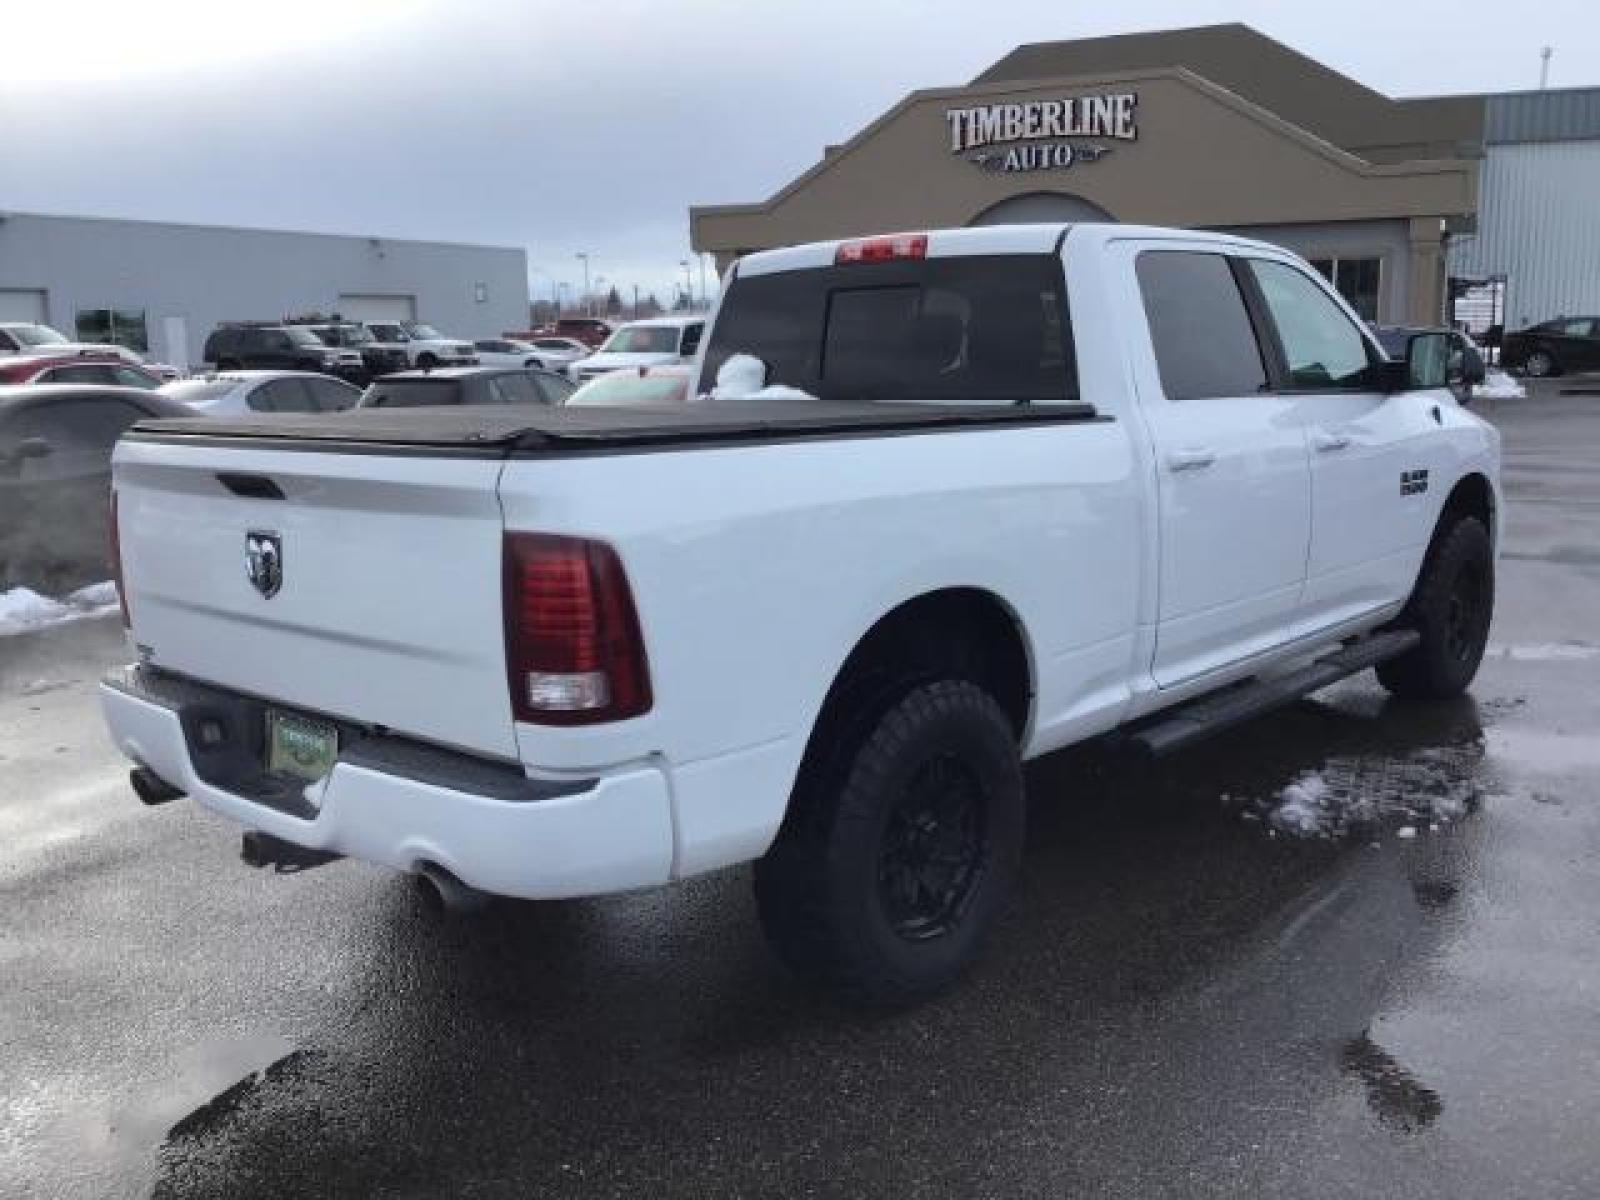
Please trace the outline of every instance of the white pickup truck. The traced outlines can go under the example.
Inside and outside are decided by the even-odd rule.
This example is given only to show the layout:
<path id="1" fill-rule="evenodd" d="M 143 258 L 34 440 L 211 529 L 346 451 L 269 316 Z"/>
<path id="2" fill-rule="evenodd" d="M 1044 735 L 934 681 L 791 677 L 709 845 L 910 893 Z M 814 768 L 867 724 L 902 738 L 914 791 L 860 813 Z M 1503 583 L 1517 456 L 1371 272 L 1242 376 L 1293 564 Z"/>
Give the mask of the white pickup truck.
<path id="1" fill-rule="evenodd" d="M 1099 735 L 1156 755 L 1369 666 L 1393 692 L 1424 697 L 1459 693 L 1476 674 L 1491 618 L 1500 499 L 1498 434 L 1451 395 L 1447 338 L 1424 333 L 1394 362 L 1315 272 L 1281 248 L 1218 235 L 1125 226 L 1002 226 L 833 242 L 753 254 L 736 264 L 700 355 L 699 400 L 670 407 L 425 409 L 142 424 L 116 449 L 114 491 L 122 589 L 138 662 L 104 682 L 105 717 L 147 803 L 186 794 L 247 826 L 246 859 L 288 868 L 346 854 L 415 873 L 450 907 L 501 896 L 567 897 L 641 888 L 752 860 L 760 919 L 785 961 L 846 995 L 875 1003 L 910 1002 L 946 986 L 978 955 L 1017 870 L 1023 832 L 1022 761 Z M 763 387 L 712 396 L 712 380 L 748 377 L 752 357 Z"/>

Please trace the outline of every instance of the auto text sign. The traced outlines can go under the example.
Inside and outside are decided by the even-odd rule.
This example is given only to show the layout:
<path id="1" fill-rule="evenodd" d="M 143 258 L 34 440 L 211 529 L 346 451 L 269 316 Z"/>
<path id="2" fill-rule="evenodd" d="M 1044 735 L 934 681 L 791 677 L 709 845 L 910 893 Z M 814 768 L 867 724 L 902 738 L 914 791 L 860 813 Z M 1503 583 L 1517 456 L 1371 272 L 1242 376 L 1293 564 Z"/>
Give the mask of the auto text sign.
<path id="1" fill-rule="evenodd" d="M 946 109 L 950 151 L 987 170 L 1003 172 L 1067 169 L 1080 162 L 1093 162 L 1111 152 L 1114 142 L 1137 140 L 1137 93 L 1125 92 Z"/>

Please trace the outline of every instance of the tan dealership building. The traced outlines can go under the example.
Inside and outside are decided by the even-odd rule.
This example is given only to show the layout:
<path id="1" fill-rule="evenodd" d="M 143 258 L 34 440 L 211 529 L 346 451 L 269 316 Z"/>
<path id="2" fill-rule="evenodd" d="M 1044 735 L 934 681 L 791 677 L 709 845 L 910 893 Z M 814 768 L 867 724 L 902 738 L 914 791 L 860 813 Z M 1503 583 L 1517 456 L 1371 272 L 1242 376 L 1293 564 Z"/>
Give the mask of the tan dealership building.
<path id="1" fill-rule="evenodd" d="M 1436 322 L 1445 311 L 1447 242 L 1476 230 L 1485 105 L 1483 97 L 1390 99 L 1240 24 L 1022 46 L 965 85 L 914 92 L 764 202 L 696 207 L 691 212 L 692 246 L 715 255 L 720 268 L 752 250 L 863 233 L 1027 221 L 1102 220 L 1226 230 L 1282 244 L 1314 262 L 1366 318 L 1386 322 Z"/>

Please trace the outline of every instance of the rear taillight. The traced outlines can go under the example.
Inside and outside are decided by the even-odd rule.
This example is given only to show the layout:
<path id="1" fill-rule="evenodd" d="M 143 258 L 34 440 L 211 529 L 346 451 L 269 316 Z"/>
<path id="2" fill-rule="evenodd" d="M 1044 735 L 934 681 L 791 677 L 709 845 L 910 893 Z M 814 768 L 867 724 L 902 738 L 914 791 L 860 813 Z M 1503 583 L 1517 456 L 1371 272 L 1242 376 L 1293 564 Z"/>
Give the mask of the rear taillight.
<path id="1" fill-rule="evenodd" d="M 122 622 L 125 628 L 132 628 L 122 561 L 120 534 L 118 495 L 114 489 L 110 495 L 109 527 L 110 549 L 110 567 L 119 599 Z"/>
<path id="2" fill-rule="evenodd" d="M 579 725 L 626 719 L 648 711 L 652 702 L 645 651 L 628 580 L 616 552 L 605 543 L 556 535 L 507 533 L 504 544 L 504 616 L 507 663 L 514 719 L 535 724 Z"/>
<path id="3" fill-rule="evenodd" d="M 926 234 L 903 233 L 843 242 L 836 248 L 835 265 L 880 262 L 907 259 L 922 259 L 926 257 L 928 238 Z"/>

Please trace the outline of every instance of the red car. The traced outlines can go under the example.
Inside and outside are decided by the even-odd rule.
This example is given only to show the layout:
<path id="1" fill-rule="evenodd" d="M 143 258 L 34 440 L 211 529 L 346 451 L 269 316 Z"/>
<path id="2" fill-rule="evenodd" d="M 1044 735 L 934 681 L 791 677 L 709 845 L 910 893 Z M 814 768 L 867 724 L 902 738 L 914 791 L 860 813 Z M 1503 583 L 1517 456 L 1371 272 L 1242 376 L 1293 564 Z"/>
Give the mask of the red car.
<path id="1" fill-rule="evenodd" d="M 613 326 L 607 321 L 596 318 L 561 318 L 553 324 L 532 332 L 534 336 L 556 336 L 574 339 L 593 349 L 598 347 L 613 333 Z"/>
<path id="2" fill-rule="evenodd" d="M 165 380 L 153 372 L 133 365 L 114 353 L 76 353 L 69 355 L 31 355 L 0 358 L 0 384 L 43 383 L 64 383 L 121 386 L 153 390 L 159 388 Z"/>

